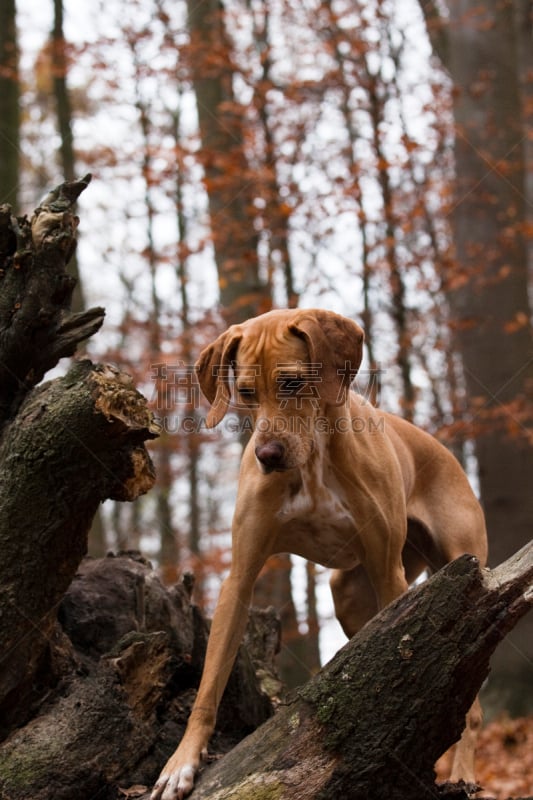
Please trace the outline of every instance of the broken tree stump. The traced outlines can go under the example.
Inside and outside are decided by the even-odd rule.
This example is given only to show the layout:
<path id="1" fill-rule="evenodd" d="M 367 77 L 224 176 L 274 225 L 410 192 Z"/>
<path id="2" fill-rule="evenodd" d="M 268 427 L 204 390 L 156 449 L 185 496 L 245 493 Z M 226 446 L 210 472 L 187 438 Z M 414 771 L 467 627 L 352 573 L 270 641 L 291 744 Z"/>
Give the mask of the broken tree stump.
<path id="1" fill-rule="evenodd" d="M 35 710 L 35 716 L 0 743 L 0 800 L 92 800 L 96 798 L 120 798 L 119 787 L 151 783 L 183 734 L 201 674 L 209 626 L 199 610 L 191 602 L 192 581 L 189 577 L 172 587 L 165 587 L 149 563 L 137 553 L 125 553 L 100 559 L 85 558 L 59 607 L 58 616 L 65 658 L 69 660 L 58 683 Z M 219 753 L 226 752 L 271 715 L 273 706 L 261 689 L 257 674 L 270 671 L 279 632 L 277 621 L 261 612 L 251 614 L 248 635 L 254 638 L 254 663 L 243 647 L 238 656 L 222 704 L 222 712 L 213 742 Z M 258 629 L 265 634 L 259 642 Z"/>
<path id="2" fill-rule="evenodd" d="M 411 590 L 369 622 L 334 658 L 271 719 L 217 763 L 205 770 L 191 796 L 191 800 L 219 800 L 223 798 L 274 797 L 278 800 L 414 800 L 435 795 L 434 762 L 459 738 L 464 726 L 464 717 L 488 672 L 490 655 L 504 636 L 533 604 L 533 543 L 493 571 L 481 571 L 475 558 L 466 555 L 451 563 L 421 586 Z"/>
<path id="3" fill-rule="evenodd" d="M 73 210 L 77 198 L 89 183 L 90 175 L 81 180 L 62 184 L 48 194 L 31 217 L 12 217 L 10 206 L 0 205 L 0 485 L 0 738 L 32 716 L 32 704 L 54 684 L 68 657 L 56 620 L 57 608 L 86 550 L 88 530 L 99 504 L 106 499 L 132 500 L 152 487 L 156 475 L 143 442 L 159 435 L 159 426 L 129 377 L 112 367 L 82 361 L 74 364 L 66 376 L 38 386 L 45 373 L 101 327 L 105 311 L 99 307 L 75 314 L 68 309 L 75 282 L 66 269 L 75 248 L 78 219 Z"/>
<path id="4" fill-rule="evenodd" d="M 13 217 L 9 205 L 0 205 L 0 423 L 13 418 L 24 397 L 62 357 L 73 355 L 79 343 L 93 335 L 102 325 L 105 313 L 99 306 L 76 314 L 68 309 L 76 280 L 66 270 L 76 248 L 76 230 L 80 221 L 74 212 L 76 200 L 92 179 L 88 174 L 80 180 L 59 185 L 46 196 L 31 217 Z"/>
<path id="5" fill-rule="evenodd" d="M 0 498 L 0 697 L 0 730 L 4 732 L 27 717 L 30 695 L 41 682 L 38 673 L 49 670 L 50 646 L 56 623 L 57 607 L 69 585 L 87 548 L 87 534 L 99 504 L 106 498 L 132 500 L 152 487 L 155 475 L 143 440 L 155 436 L 158 430 L 144 401 L 125 376 L 110 368 L 95 366 L 87 360 L 76 364 L 66 376 L 33 391 L 19 409 L 16 419 L 5 432 L 0 445 L 0 479 L 3 488 Z"/>

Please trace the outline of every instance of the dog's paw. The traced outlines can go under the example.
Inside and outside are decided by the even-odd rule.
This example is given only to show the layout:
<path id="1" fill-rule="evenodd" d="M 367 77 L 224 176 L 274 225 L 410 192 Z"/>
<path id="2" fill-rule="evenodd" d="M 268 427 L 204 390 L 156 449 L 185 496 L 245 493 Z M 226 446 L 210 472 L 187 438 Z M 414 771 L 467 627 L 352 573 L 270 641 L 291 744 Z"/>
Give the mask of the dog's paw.
<path id="1" fill-rule="evenodd" d="M 173 769 L 169 761 L 163 770 L 150 796 L 150 800 L 182 800 L 192 791 L 196 770 L 192 764 L 185 764 Z"/>

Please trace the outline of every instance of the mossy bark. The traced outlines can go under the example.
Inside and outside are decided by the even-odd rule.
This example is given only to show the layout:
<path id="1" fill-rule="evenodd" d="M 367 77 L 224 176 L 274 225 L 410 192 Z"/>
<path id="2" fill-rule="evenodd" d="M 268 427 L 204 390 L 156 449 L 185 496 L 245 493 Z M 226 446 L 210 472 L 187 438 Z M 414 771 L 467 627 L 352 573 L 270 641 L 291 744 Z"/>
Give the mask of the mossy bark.
<path id="1" fill-rule="evenodd" d="M 0 553 L 0 736 L 29 717 L 33 700 L 46 692 L 62 658 L 55 622 L 57 607 L 72 579 L 87 547 L 87 532 L 99 504 L 108 497 L 129 501 L 151 488 L 155 475 L 143 442 L 158 435 L 158 428 L 142 397 L 134 388 L 130 378 L 116 369 L 83 361 L 74 364 L 66 376 L 38 386 L 42 378 L 62 357 L 73 355 L 78 344 L 96 332 L 103 322 L 104 310 L 98 307 L 79 314 L 68 310 L 75 281 L 66 270 L 76 246 L 75 233 L 79 221 L 73 211 L 77 198 L 90 181 L 90 175 L 79 181 L 62 184 L 50 192 L 31 217 L 14 217 L 9 206 L 0 206 Z"/>
<path id="2" fill-rule="evenodd" d="M 97 797 L 107 800 L 123 797 L 118 787 L 150 786 L 183 734 L 202 670 L 208 633 L 206 620 L 191 602 L 192 582 L 187 578 L 170 588 L 163 585 L 149 563 L 138 554 L 126 553 L 101 559 L 85 558 L 59 607 L 54 643 L 56 658 L 61 649 L 63 660 L 61 678 L 36 708 L 33 718 L 0 743 L 0 800 L 93 800 Z M 275 619 L 262 613 L 252 613 L 247 635 L 254 662 L 242 647 L 224 696 L 212 745 L 217 753 L 226 752 L 272 713 L 271 703 L 261 689 L 255 672 L 259 668 L 262 674 L 271 667 L 279 630 Z"/>
<path id="3" fill-rule="evenodd" d="M 204 772 L 190 800 L 276 799 L 291 800 L 328 800 L 341 797 L 350 800 L 418 800 L 423 796 L 436 796 L 433 763 L 461 736 L 464 718 L 488 672 L 490 657 L 495 647 L 533 603 L 533 543 L 499 568 L 482 572 L 473 556 L 464 556 L 440 571 L 427 583 L 407 593 L 366 625 L 316 677 L 294 695 L 290 703 L 225 757 Z"/>
<path id="4" fill-rule="evenodd" d="M 157 429 L 142 398 L 119 372 L 84 361 L 76 363 L 67 375 L 32 391 L 20 408 L 15 420 L 5 430 L 0 443 L 0 548 L 2 555 L 0 562 L 0 706 L 3 731 L 27 716 L 29 695 L 35 691 L 35 678 L 50 647 L 58 605 L 74 576 L 87 547 L 87 534 L 98 506 L 106 498 L 133 499 L 149 489 L 154 480 L 154 473 L 142 440 L 156 435 Z"/>

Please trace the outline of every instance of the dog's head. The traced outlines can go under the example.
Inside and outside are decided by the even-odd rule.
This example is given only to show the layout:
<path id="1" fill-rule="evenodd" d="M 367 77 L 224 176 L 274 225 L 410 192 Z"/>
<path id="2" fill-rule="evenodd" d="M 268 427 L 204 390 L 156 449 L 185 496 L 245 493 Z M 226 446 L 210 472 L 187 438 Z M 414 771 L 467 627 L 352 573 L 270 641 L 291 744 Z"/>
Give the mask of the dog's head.
<path id="1" fill-rule="evenodd" d="M 305 460 L 312 448 L 312 436 L 296 429 L 296 423 L 309 423 L 325 412 L 325 407 L 345 404 L 348 390 L 361 362 L 364 331 L 354 322 L 333 312 L 316 309 L 297 309 L 272 311 L 241 324 L 232 326 L 202 352 L 196 366 L 200 387 L 211 404 L 206 424 L 211 427 L 221 421 L 229 407 L 232 397 L 230 377 L 233 370 L 236 391 L 235 402 L 237 407 L 245 407 L 255 418 L 256 453 L 263 448 L 266 462 L 277 463 L 276 469 L 287 469 Z"/>

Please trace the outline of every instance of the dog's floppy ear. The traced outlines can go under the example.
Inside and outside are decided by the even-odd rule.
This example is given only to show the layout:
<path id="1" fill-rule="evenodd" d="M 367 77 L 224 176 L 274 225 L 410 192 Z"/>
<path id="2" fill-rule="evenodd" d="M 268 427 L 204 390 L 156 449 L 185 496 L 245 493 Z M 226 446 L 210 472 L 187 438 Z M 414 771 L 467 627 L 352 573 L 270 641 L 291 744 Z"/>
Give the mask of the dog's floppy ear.
<path id="1" fill-rule="evenodd" d="M 320 377 L 319 391 L 321 399 L 328 404 L 339 405 L 345 402 L 347 391 L 361 364 L 364 333 L 360 326 L 352 320 L 329 311 L 318 309 L 309 309 L 302 312 L 289 327 L 290 331 L 305 339 L 309 353 L 310 361 L 317 370 Z"/>
<path id="2" fill-rule="evenodd" d="M 204 394 L 211 404 L 211 408 L 206 419 L 206 425 L 210 428 L 218 424 L 226 414 L 231 398 L 230 381 L 230 372 L 242 334 L 239 326 L 233 325 L 202 351 L 195 366 L 200 386 Z"/>

